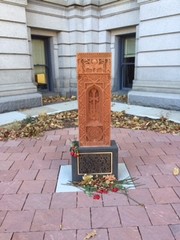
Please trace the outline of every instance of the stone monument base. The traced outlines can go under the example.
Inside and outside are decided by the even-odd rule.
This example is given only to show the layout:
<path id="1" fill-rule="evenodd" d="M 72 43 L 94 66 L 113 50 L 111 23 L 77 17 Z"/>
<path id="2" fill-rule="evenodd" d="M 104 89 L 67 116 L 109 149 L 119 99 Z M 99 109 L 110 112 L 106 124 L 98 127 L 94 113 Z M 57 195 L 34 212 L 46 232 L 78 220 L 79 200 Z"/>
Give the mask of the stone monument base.
<path id="1" fill-rule="evenodd" d="M 72 157 L 72 181 L 81 181 L 84 174 L 99 175 L 107 175 L 112 174 L 116 176 L 118 179 L 118 148 L 116 142 L 113 140 L 111 140 L 111 146 L 107 146 L 103 147 L 104 146 L 92 147 L 79 147 L 79 157 L 75 158 L 76 157 Z"/>

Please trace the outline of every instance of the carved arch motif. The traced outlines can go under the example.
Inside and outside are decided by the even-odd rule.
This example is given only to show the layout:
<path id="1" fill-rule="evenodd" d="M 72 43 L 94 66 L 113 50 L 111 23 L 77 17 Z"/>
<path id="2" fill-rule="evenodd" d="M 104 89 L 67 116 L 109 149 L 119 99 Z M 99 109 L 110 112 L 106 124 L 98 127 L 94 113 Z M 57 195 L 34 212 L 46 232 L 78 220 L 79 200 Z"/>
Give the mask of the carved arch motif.
<path id="1" fill-rule="evenodd" d="M 87 95 L 86 99 L 87 105 L 87 122 L 91 122 L 94 121 L 97 125 L 97 122 L 101 122 L 101 117 L 102 111 L 101 113 L 102 103 L 102 90 L 97 86 L 94 85 L 87 90 Z"/>

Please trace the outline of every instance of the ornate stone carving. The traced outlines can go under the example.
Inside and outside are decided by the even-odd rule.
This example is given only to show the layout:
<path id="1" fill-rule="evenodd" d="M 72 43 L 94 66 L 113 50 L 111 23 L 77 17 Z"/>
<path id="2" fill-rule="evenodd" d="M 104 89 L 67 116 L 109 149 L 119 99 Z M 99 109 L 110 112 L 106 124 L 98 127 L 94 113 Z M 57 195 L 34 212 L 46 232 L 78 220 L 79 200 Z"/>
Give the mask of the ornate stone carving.
<path id="1" fill-rule="evenodd" d="M 77 55 L 78 77 L 78 92 L 79 126 L 79 138 L 80 146 L 110 146 L 110 133 L 111 111 L 111 53 L 80 53 Z"/>

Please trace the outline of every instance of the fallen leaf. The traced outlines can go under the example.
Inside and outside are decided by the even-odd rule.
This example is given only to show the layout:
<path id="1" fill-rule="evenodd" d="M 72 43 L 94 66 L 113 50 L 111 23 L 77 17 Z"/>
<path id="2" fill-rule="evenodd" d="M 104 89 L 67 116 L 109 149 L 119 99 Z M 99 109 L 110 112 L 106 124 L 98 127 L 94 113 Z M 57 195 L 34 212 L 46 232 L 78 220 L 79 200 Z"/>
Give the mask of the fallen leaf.
<path id="1" fill-rule="evenodd" d="M 84 239 L 85 240 L 87 240 L 96 236 L 97 234 L 96 230 L 91 231 L 93 232 L 88 233 Z"/>
<path id="2" fill-rule="evenodd" d="M 174 176 L 178 176 L 180 173 L 180 168 L 179 167 L 175 167 L 173 170 L 173 174 Z"/>

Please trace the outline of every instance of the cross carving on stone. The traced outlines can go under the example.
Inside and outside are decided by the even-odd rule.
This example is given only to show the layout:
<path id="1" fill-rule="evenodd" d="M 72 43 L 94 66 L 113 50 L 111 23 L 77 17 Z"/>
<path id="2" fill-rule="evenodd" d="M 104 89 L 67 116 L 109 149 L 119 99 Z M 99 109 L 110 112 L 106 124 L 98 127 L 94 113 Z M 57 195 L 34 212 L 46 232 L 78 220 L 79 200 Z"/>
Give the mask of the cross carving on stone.
<path id="1" fill-rule="evenodd" d="M 99 101 L 99 93 L 97 89 L 94 88 L 90 90 L 89 94 L 89 98 L 90 112 L 92 120 L 99 120 L 97 119 L 98 113 L 98 109 L 97 105 Z"/>

